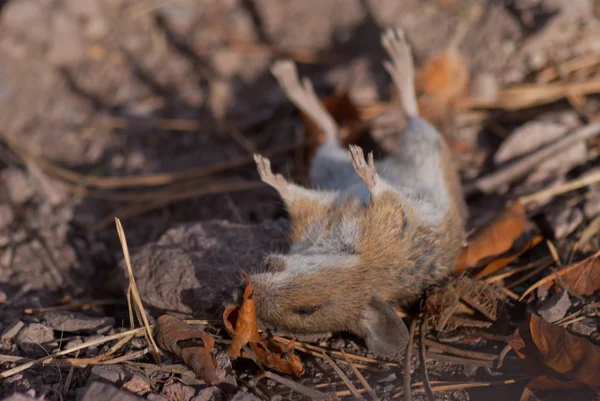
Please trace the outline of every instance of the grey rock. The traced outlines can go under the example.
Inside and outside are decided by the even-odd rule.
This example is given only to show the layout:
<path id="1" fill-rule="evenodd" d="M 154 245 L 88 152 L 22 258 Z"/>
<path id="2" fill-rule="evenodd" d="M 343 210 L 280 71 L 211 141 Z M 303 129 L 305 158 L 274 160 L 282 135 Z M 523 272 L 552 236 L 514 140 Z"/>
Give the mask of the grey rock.
<path id="1" fill-rule="evenodd" d="M 167 398 L 159 394 L 151 393 L 146 396 L 146 399 L 152 401 L 169 401 Z"/>
<path id="2" fill-rule="evenodd" d="M 93 357 L 99 354 L 99 346 L 93 346 L 87 348 L 85 353 L 86 357 Z M 101 338 L 105 337 L 104 336 L 100 334 L 95 334 L 97 335 L 92 335 L 85 338 L 85 342 L 92 341 Z"/>
<path id="3" fill-rule="evenodd" d="M 57 346 L 55 339 L 54 333 L 51 328 L 39 323 L 31 323 L 21 329 L 15 338 L 17 345 L 25 352 L 40 356 L 44 356 L 51 352 L 52 349 Z"/>
<path id="4" fill-rule="evenodd" d="M 203 389 L 199 391 L 197 395 L 189 401 L 219 401 L 223 399 L 222 391 L 216 386 L 212 386 Z"/>
<path id="5" fill-rule="evenodd" d="M 14 322 L 4 329 L 0 335 L 0 339 L 7 340 L 13 339 L 25 325 L 22 321 L 19 320 Z"/>
<path id="6" fill-rule="evenodd" d="M 105 381 L 117 384 L 121 384 L 130 374 L 128 370 L 119 365 L 96 365 L 92 367 L 90 374 L 88 378 L 88 384 L 93 382 L 100 381 Z"/>
<path id="7" fill-rule="evenodd" d="M 32 198 L 35 194 L 35 190 L 27 176 L 23 171 L 15 167 L 10 167 L 4 170 L 3 170 L 0 178 L 8 193 L 10 199 L 13 204 L 19 205 L 23 204 Z"/>
<path id="8" fill-rule="evenodd" d="M 569 330 L 580 335 L 589 336 L 597 330 L 597 323 L 592 319 L 585 319 L 582 321 L 575 322 L 569 325 Z"/>
<path id="9" fill-rule="evenodd" d="M 547 321 L 551 323 L 555 322 L 563 318 L 566 314 L 571 305 L 571 302 L 567 291 L 563 290 L 563 291 L 551 297 L 541 304 L 538 308 L 538 314 Z"/>
<path id="10" fill-rule="evenodd" d="M 83 393 L 79 401 L 140 401 L 145 399 L 143 398 L 125 391 L 123 391 L 108 383 L 102 382 L 92 382 Z"/>
<path id="11" fill-rule="evenodd" d="M 43 314 L 43 319 L 49 327 L 57 331 L 61 331 L 70 333 L 87 334 L 95 333 L 100 331 L 103 332 L 111 328 L 114 324 L 114 319 L 110 317 L 104 317 L 100 318 L 90 317 L 80 313 L 64 311 L 51 311 Z"/>
<path id="12" fill-rule="evenodd" d="M 155 311 L 162 312 L 166 311 L 206 318 L 217 316 L 223 303 L 232 299 L 232 293 L 241 287 L 240 267 L 249 272 L 256 271 L 262 264 L 265 253 L 270 250 L 286 248 L 287 228 L 284 220 L 279 221 L 267 221 L 258 225 L 250 225 L 236 224 L 224 221 L 213 221 L 181 226 L 169 230 L 156 242 L 145 246 L 133 253 L 132 264 L 135 268 L 136 282 L 143 301 L 147 307 Z"/>
<path id="13" fill-rule="evenodd" d="M 217 351 L 215 357 L 217 364 L 216 374 L 221 382 L 225 382 L 237 387 L 236 376 L 232 366 L 231 360 L 226 352 Z"/>

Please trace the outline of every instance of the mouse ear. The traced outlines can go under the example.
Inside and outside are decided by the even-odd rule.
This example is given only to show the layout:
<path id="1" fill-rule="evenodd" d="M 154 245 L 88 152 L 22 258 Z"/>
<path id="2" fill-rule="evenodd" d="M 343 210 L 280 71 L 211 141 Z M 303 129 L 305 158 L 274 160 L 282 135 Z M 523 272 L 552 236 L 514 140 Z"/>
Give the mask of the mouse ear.
<path id="1" fill-rule="evenodd" d="M 404 349 L 408 340 L 409 335 L 408 330 L 401 318 L 397 316 L 392 306 L 381 299 L 376 297 L 370 303 L 364 311 L 362 312 L 358 322 L 362 336 L 363 336 L 369 349 L 376 354 L 385 355 L 393 355 L 401 353 Z"/>

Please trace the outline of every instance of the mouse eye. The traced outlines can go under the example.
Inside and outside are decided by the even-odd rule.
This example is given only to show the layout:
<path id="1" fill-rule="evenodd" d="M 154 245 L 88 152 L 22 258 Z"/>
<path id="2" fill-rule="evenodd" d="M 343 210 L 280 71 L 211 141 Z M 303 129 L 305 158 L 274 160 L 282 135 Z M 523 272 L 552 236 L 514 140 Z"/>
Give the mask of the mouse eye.
<path id="1" fill-rule="evenodd" d="M 316 305 L 318 306 L 311 306 L 296 308 L 292 310 L 292 312 L 298 315 L 303 316 L 307 316 L 312 314 L 316 312 L 320 307 L 320 306 Z"/>

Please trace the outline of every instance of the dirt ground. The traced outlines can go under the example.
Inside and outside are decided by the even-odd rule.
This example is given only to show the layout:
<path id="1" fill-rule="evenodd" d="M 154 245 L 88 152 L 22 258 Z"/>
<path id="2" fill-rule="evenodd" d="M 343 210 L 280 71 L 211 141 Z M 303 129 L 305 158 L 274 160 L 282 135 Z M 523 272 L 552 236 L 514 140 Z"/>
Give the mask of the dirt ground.
<path id="1" fill-rule="evenodd" d="M 600 1 L 594 0 L 275 0 L 0 0 L 0 355 L 0 372 L 87 341 L 120 333 L 130 327 L 121 249 L 113 218 L 122 220 L 142 295 L 154 319 L 166 312 L 209 321 L 206 330 L 218 339 L 215 353 L 227 386 L 207 386 L 173 357 L 167 362 L 181 370 L 157 368 L 143 337 L 131 339 L 115 356 L 141 352 L 138 358 L 115 364 L 78 366 L 57 363 L 39 364 L 0 380 L 0 398 L 18 394 L 45 400 L 103 399 L 109 395 L 92 397 L 92 382 L 111 383 L 114 399 L 137 396 L 151 400 L 306 399 L 303 395 L 269 378 L 257 380 L 260 370 L 250 359 L 229 361 L 225 353 L 228 339 L 218 315 L 236 283 L 213 272 L 230 263 L 230 270 L 257 264 L 269 247 L 284 247 L 286 214 L 275 191 L 260 183 L 250 155 L 256 151 L 271 154 L 275 169 L 298 181 L 306 180 L 305 123 L 270 75 L 269 66 L 278 58 L 294 58 L 301 75 L 309 76 L 322 99 L 343 91 L 363 113 L 394 102 L 391 82 L 381 63 L 386 58 L 379 39 L 384 28 L 398 26 L 405 30 L 419 68 L 446 47 L 473 4 L 484 5 L 484 11 L 458 46 L 467 63 L 470 85 L 464 97 L 491 107 L 462 107 L 438 124 L 450 141 L 466 188 L 488 175 L 583 126 L 600 121 Z M 600 211 L 600 184 L 594 184 L 528 205 L 527 214 L 533 228 L 551 245 L 538 247 L 509 266 L 518 267 L 550 258 L 548 265 L 510 288 L 519 295 L 549 272 L 594 254 L 600 246 L 597 234 L 573 250 Z M 470 233 L 476 231 L 501 211 L 507 201 L 599 172 L 600 139 L 590 136 L 529 167 L 524 173 L 486 189 L 468 191 Z M 430 346 L 427 364 L 430 382 L 491 383 L 493 387 L 469 388 L 465 385 L 433 393 L 436 400 L 516 400 L 522 395 L 528 369 L 512 351 L 501 366 L 478 358 L 460 361 Z M 497 320 L 482 327 L 463 326 L 431 336 L 437 343 L 498 356 L 507 344 L 489 335 L 510 336 L 543 297 L 539 292 L 528 306 L 510 299 L 503 301 Z M 306 370 L 299 383 L 347 399 L 356 398 L 325 359 L 297 350 Z M 390 399 L 403 388 L 403 361 L 360 362 L 363 374 L 381 399 Z M 599 345 L 597 294 L 571 297 L 569 313 L 588 309 L 567 329 Z M 360 140 L 382 148 L 400 132 L 403 121 L 395 107 L 384 108 Z M 361 340 L 345 333 L 322 339 L 299 339 L 306 349 L 340 350 L 370 359 Z M 496 95 L 506 88 L 564 84 L 557 97 L 538 90 L 532 100 L 522 93 L 509 94 L 502 105 Z M 71 353 L 64 358 L 92 358 L 109 350 L 117 340 Z M 417 347 L 413 353 L 412 383 L 423 381 Z M 578 389 L 559 399 L 597 399 L 589 389 Z M 194 290 L 193 301 L 183 301 L 183 288 Z M 200 252 L 202 258 L 184 265 L 183 258 Z M 339 363 L 349 377 L 355 377 L 347 364 Z M 198 274 L 198 263 L 206 265 L 207 275 Z M 420 389 L 412 399 L 427 399 Z"/>

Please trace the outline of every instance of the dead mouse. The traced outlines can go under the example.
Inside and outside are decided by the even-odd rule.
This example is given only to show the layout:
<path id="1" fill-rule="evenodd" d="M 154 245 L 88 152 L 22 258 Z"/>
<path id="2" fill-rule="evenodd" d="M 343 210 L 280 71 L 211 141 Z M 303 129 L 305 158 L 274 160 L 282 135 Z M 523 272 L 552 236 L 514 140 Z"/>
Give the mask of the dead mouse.
<path id="1" fill-rule="evenodd" d="M 317 150 L 310 171 L 312 190 L 287 181 L 281 174 L 273 174 L 268 158 L 254 155 L 261 179 L 278 191 L 289 212 L 291 223 L 291 248 L 287 254 L 270 254 L 266 259 L 264 271 L 251 275 L 258 317 L 265 326 L 297 334 L 312 334 L 341 331 L 349 331 L 365 339 L 370 350 L 381 355 L 397 354 L 403 350 L 408 338 L 408 332 L 402 320 L 395 314 L 392 303 L 417 299 L 426 287 L 438 282 L 453 269 L 464 239 L 463 228 L 466 212 L 458 175 L 453 165 L 450 152 L 442 136 L 432 125 L 420 118 L 414 87 L 414 67 L 410 49 L 401 30 L 393 29 L 382 34 L 382 42 L 391 59 L 385 66 L 399 91 L 402 107 L 409 121 L 407 129 L 400 137 L 400 152 L 375 163 L 371 153 L 366 159 L 360 147 L 350 146 L 349 150 L 340 147 L 336 123 L 319 101 L 309 80 L 299 81 L 295 65 L 290 61 L 281 61 L 274 64 L 272 72 L 291 101 L 314 120 L 325 133 L 327 139 Z"/>

